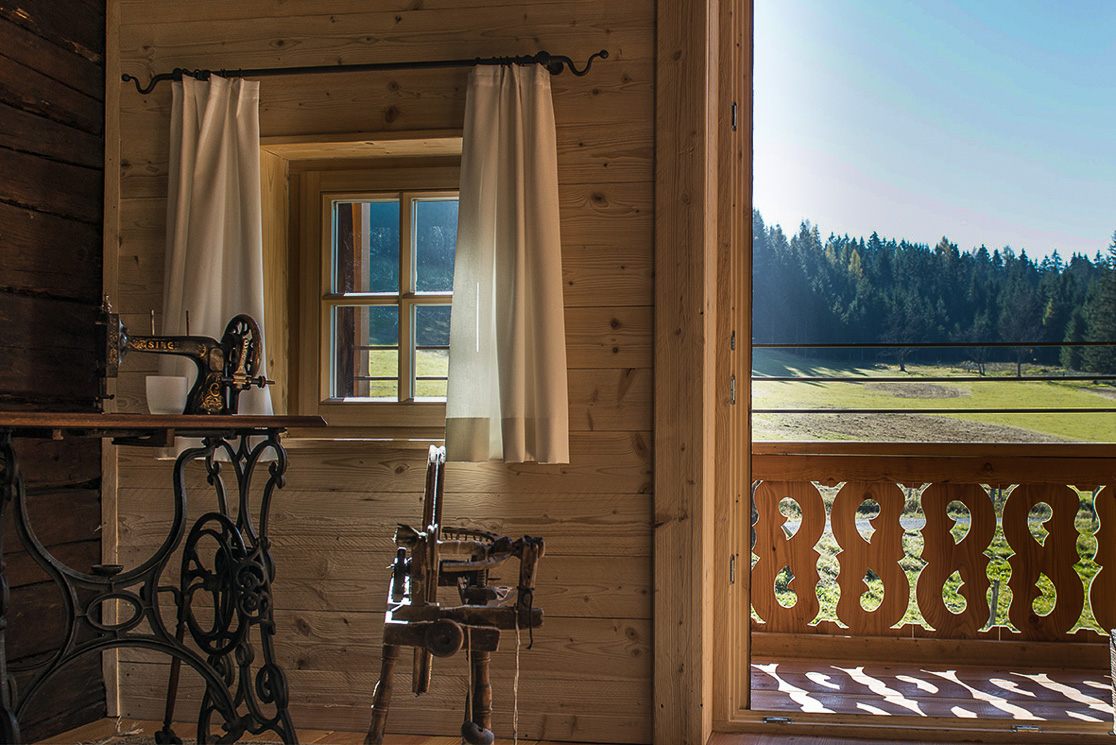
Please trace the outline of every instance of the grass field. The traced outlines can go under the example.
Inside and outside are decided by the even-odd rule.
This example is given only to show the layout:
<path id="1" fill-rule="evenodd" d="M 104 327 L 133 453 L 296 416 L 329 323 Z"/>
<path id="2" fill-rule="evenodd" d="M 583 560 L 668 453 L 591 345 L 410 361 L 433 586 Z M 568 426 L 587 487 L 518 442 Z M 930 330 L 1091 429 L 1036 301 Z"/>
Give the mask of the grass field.
<path id="1" fill-rule="evenodd" d="M 864 382 L 786 382 L 752 381 L 752 404 L 754 408 L 892 409 L 895 414 L 877 415 L 831 413 L 809 414 L 756 414 L 753 418 L 753 440 L 879 440 L 968 442 L 1036 442 L 1053 441 L 1116 442 L 1116 415 L 1088 410 L 1116 406 L 1116 388 L 1108 385 L 1056 380 L 1037 382 L 1015 380 L 1015 364 L 989 365 L 984 381 L 934 382 L 926 378 L 974 376 L 972 372 L 959 366 L 908 363 L 904 373 L 896 365 L 880 362 L 842 363 L 805 357 L 780 350 L 756 349 L 753 358 L 753 376 L 859 376 Z M 1022 408 L 1074 408 L 1081 412 L 1054 414 L 968 414 L 918 415 L 918 409 Z M 1024 365 L 1023 374 L 1056 378 L 1068 374 L 1061 368 Z M 872 382 L 880 377 L 905 377 L 904 382 Z"/>

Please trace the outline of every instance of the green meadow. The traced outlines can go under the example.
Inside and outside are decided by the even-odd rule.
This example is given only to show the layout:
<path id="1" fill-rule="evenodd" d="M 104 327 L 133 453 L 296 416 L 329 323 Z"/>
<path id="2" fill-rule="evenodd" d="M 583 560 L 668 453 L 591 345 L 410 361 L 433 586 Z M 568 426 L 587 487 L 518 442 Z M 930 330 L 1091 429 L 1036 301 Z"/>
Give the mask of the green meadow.
<path id="1" fill-rule="evenodd" d="M 752 407 L 759 409 L 810 408 L 833 409 L 890 409 L 895 415 L 816 414 L 756 414 L 753 418 L 753 440 L 810 440 L 1001 441 L 1036 441 L 1116 442 L 1116 415 L 1104 412 L 1089 413 L 1090 409 L 1116 408 L 1116 388 L 1103 384 L 1058 380 L 1068 373 L 1062 368 L 1024 364 L 1023 376 L 1048 376 L 1052 380 L 1035 382 L 1017 380 L 1015 363 L 988 364 L 984 379 L 977 381 L 938 381 L 926 379 L 976 376 L 962 365 L 907 362 L 905 372 L 893 361 L 846 363 L 807 357 L 782 350 L 756 349 L 753 354 L 753 376 L 864 377 L 862 382 L 781 382 L 754 380 L 752 384 Z M 959 414 L 919 415 L 918 409 L 991 409 L 1024 408 L 1080 408 L 1073 413 L 1045 414 Z M 903 382 L 873 382 L 880 378 L 904 377 Z"/>

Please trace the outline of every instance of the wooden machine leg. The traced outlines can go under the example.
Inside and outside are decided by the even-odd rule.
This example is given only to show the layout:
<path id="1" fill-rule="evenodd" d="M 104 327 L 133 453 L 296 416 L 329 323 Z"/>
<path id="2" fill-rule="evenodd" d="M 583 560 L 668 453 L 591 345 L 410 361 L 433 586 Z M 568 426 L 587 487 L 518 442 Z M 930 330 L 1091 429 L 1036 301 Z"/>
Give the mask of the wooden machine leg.
<path id="1" fill-rule="evenodd" d="M 485 730 L 491 730 L 492 709 L 492 693 L 489 670 L 491 653 L 486 651 L 474 651 L 471 656 L 471 663 L 473 667 L 473 684 L 472 721 Z"/>
<path id="2" fill-rule="evenodd" d="M 372 714 L 370 726 L 364 742 L 365 745 L 382 745 L 385 731 L 392 690 L 392 680 L 394 669 L 400 653 L 400 647 L 396 645 L 385 644 L 383 647 L 380 677 L 375 687 L 373 695 Z"/>

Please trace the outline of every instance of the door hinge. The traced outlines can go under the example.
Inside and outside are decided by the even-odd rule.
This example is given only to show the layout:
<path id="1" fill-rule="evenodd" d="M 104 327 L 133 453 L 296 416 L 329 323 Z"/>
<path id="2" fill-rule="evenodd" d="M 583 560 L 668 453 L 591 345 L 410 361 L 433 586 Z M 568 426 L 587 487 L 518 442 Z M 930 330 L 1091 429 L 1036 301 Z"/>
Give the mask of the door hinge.
<path id="1" fill-rule="evenodd" d="M 738 108 L 736 102 L 732 102 L 731 107 L 731 128 L 733 132 L 737 131 L 737 116 Z"/>
<path id="2" fill-rule="evenodd" d="M 730 379 L 730 405 L 736 405 L 736 377 L 734 374 Z"/>
<path id="3" fill-rule="evenodd" d="M 732 331 L 730 339 L 730 350 L 735 351 L 736 347 L 736 331 Z"/>
<path id="4" fill-rule="evenodd" d="M 730 584 L 735 584 L 736 580 L 736 553 L 730 555 L 729 566 L 729 580 Z"/>

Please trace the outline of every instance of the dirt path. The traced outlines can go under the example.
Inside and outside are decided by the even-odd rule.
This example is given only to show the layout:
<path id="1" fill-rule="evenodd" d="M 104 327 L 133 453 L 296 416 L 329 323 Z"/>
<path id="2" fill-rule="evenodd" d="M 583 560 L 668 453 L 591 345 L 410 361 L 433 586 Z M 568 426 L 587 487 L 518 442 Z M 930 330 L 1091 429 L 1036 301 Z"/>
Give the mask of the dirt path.
<path id="1" fill-rule="evenodd" d="M 769 415 L 757 415 L 754 425 L 753 440 L 853 440 L 876 441 L 928 442 L 1057 442 L 1066 440 L 1052 435 L 1017 427 L 960 420 L 948 417 L 904 414 L 858 414 L 837 413 L 833 414 Z"/>

